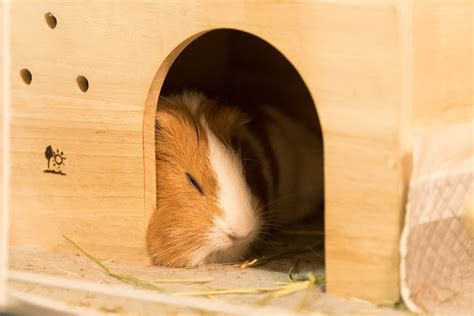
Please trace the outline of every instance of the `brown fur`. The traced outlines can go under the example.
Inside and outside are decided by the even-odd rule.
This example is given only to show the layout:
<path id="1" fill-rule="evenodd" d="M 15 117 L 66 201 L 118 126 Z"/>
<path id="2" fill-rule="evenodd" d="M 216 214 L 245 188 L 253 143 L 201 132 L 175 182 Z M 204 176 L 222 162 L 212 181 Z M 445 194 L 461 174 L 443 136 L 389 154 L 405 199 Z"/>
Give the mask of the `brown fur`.
<path id="1" fill-rule="evenodd" d="M 206 236 L 212 225 L 214 217 L 222 214 L 222 210 L 216 205 L 218 188 L 216 177 L 210 165 L 208 140 L 200 118 L 204 116 L 209 127 L 216 136 L 227 145 L 231 147 L 236 130 L 246 122 L 245 116 L 237 110 L 229 107 L 221 107 L 216 103 L 202 96 L 201 102 L 194 114 L 186 105 L 186 99 L 180 95 L 175 97 L 160 99 L 156 116 L 156 166 L 157 188 L 157 209 L 150 220 L 147 235 L 147 242 L 149 254 L 154 263 L 181 267 L 190 265 L 187 256 L 201 247 L 206 243 Z M 185 174 L 186 172 L 194 176 L 201 186 L 204 193 L 203 196 L 190 184 Z"/>

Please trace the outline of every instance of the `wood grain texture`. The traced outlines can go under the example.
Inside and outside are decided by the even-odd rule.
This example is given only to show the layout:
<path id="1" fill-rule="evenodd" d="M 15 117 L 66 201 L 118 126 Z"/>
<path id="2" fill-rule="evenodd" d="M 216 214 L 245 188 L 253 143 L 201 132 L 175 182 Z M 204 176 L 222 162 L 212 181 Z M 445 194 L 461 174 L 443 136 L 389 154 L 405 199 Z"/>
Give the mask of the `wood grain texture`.
<path id="1" fill-rule="evenodd" d="M 0 3 L 0 17 L 2 17 L 2 21 L 0 23 L 0 106 L 0 179 L 1 183 L 0 188 L 0 309 L 6 305 L 6 288 L 7 280 L 6 271 L 8 250 L 3 246 L 7 243 L 5 239 L 8 235 L 4 231 L 4 222 L 6 214 L 6 211 L 4 207 L 4 154 L 4 102 L 4 48 L 4 4 L 2 0 Z"/>
<path id="2" fill-rule="evenodd" d="M 147 221 L 155 206 L 154 135 L 153 127 L 156 103 L 164 77 L 175 59 L 187 44 L 204 32 L 218 28 L 230 28 L 249 32 L 270 43 L 284 55 L 299 72 L 315 100 L 323 133 L 325 158 L 326 262 L 328 293 L 380 302 L 394 302 L 399 298 L 398 245 L 404 204 L 404 157 L 410 137 L 402 137 L 402 130 L 411 127 L 413 116 L 422 121 L 426 112 L 442 113 L 444 102 L 421 102 L 439 83 L 438 76 L 426 75 L 429 86 L 422 86 L 424 60 L 418 45 L 429 48 L 434 53 L 429 61 L 433 64 L 443 58 L 459 52 L 469 64 L 467 44 L 456 37 L 456 46 L 450 47 L 453 24 L 465 30 L 469 16 L 463 13 L 468 4 L 461 2 L 449 5 L 418 1 L 413 8 L 403 6 L 403 1 L 350 1 L 272 2 L 236 1 L 226 3 L 211 1 L 142 2 L 17 1 L 12 3 L 12 192 L 12 244 L 29 244 L 57 249 L 63 247 L 61 234 L 68 234 L 94 253 L 124 261 L 140 261 L 146 258 L 144 237 Z M 61 149 L 66 157 L 65 176 L 43 173 L 46 166 L 44 151 L 48 145 Z M 458 78 L 454 73 L 449 79 L 453 88 L 446 93 L 454 98 L 472 96 L 472 85 L 454 86 Z M 415 51 L 413 66 L 402 61 L 413 52 L 400 42 L 413 37 Z M 18 75 L 21 68 L 28 68 L 33 74 L 32 85 L 25 86 Z M 90 87 L 86 93 L 79 92 L 75 79 L 79 74 L 88 78 Z M 446 69 L 452 61 L 460 69 L 457 73 L 465 79 L 469 70 L 455 58 L 447 58 Z M 56 29 L 49 29 L 44 20 L 46 12 L 52 12 L 58 20 Z M 418 76 L 412 85 L 403 85 L 403 78 Z M 407 9 L 414 19 L 402 19 L 399 13 Z M 461 107 L 455 106 L 459 119 L 466 118 Z M 436 14 L 444 11 L 445 5 L 453 15 Z M 432 25 L 446 33 L 433 32 Z M 423 7 L 427 7 L 430 13 L 425 17 Z M 414 95 L 405 93 L 409 87 Z"/>
<path id="3" fill-rule="evenodd" d="M 461 0 L 447 1 L 438 0 L 434 1 L 415 1 L 413 8 L 413 29 L 414 61 L 413 74 L 414 78 L 413 93 L 414 132 L 418 134 L 429 128 L 455 124 L 474 120 L 474 46 L 473 42 L 474 34 L 474 2 L 469 0 Z"/>

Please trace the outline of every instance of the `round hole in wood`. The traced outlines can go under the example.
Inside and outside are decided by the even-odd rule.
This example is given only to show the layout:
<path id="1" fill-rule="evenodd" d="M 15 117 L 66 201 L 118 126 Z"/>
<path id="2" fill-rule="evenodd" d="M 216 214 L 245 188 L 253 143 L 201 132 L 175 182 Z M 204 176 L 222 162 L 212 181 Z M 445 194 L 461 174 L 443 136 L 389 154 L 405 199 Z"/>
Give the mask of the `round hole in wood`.
<path id="1" fill-rule="evenodd" d="M 89 88 L 89 84 L 88 80 L 85 76 L 81 75 L 79 75 L 76 79 L 77 84 L 81 92 L 85 93 L 87 92 Z"/>
<path id="2" fill-rule="evenodd" d="M 57 24 L 57 20 L 53 13 L 49 12 L 45 14 L 45 20 L 49 28 L 53 29 L 56 28 Z"/>
<path id="3" fill-rule="evenodd" d="M 25 68 L 20 71 L 20 75 L 23 81 L 26 85 L 30 85 L 32 81 L 32 75 L 30 71 L 27 69 Z"/>

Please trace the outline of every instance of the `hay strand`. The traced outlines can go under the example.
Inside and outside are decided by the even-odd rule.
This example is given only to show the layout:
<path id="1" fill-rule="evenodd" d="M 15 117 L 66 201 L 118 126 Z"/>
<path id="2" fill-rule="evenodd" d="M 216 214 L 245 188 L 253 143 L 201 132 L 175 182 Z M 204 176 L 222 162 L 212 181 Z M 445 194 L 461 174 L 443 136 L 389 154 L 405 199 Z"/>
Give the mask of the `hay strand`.
<path id="1" fill-rule="evenodd" d="M 306 310 L 308 299 L 314 287 L 314 285 L 316 282 L 316 278 L 312 272 L 310 272 L 307 274 L 308 282 L 309 282 L 306 289 L 306 292 L 298 307 L 298 311 L 302 311 Z"/>
<path id="2" fill-rule="evenodd" d="M 243 262 L 240 266 L 241 269 L 246 269 L 246 268 L 259 266 L 269 262 L 270 261 L 291 255 L 293 255 L 305 253 L 314 250 L 314 248 L 322 243 L 322 241 L 321 241 L 314 244 L 298 249 L 293 249 L 280 252 L 276 254 L 265 256 L 264 256 Z"/>
<path id="3" fill-rule="evenodd" d="M 180 292 L 172 293 L 173 295 L 182 296 L 200 296 L 219 295 L 242 294 L 253 294 L 280 290 L 285 288 L 287 286 L 279 286 L 281 287 L 259 288 L 246 288 L 224 289 L 215 289 L 199 291 Z"/>
<path id="4" fill-rule="evenodd" d="M 157 283 L 179 283 L 183 284 L 190 283 L 194 284 L 201 283 L 208 283 L 214 280 L 211 278 L 203 278 L 201 279 L 155 279 L 154 282 Z"/>
<path id="5" fill-rule="evenodd" d="M 165 290 L 156 283 L 204 283 L 209 282 L 213 279 L 199 279 L 195 280 L 191 279 L 164 279 L 158 280 L 154 282 L 140 277 L 132 274 L 121 273 L 110 270 L 109 268 L 94 256 L 81 247 L 80 245 L 67 236 L 63 234 L 63 238 L 67 241 L 84 255 L 92 261 L 102 269 L 104 273 L 123 282 L 144 288 L 149 289 L 155 290 L 161 292 L 165 292 Z"/>
<path id="6" fill-rule="evenodd" d="M 309 272 L 305 281 L 297 281 L 291 276 L 298 264 L 297 260 L 290 270 L 288 278 L 291 282 L 283 285 L 272 287 L 250 288 L 220 289 L 211 289 L 199 291 L 193 291 L 169 293 L 178 296 L 198 296 L 211 297 L 217 295 L 246 294 L 250 294 L 267 293 L 267 295 L 260 300 L 259 303 L 266 303 L 268 300 L 298 292 L 306 289 L 306 294 L 300 306 L 305 306 L 308 296 L 317 280 L 311 272 Z M 165 290 L 157 285 L 157 283 L 206 283 L 213 280 L 208 278 L 196 279 L 158 279 L 153 282 L 131 274 L 120 273 L 113 271 L 102 262 L 84 249 L 77 243 L 67 236 L 63 235 L 64 239 L 68 242 L 81 253 L 92 261 L 101 268 L 104 273 L 123 282 L 148 289 L 151 289 L 160 292 L 165 292 Z M 251 260 L 249 265 L 261 264 L 282 256 L 309 251 L 314 248 L 317 244 L 302 249 L 287 251 L 274 255 Z"/>

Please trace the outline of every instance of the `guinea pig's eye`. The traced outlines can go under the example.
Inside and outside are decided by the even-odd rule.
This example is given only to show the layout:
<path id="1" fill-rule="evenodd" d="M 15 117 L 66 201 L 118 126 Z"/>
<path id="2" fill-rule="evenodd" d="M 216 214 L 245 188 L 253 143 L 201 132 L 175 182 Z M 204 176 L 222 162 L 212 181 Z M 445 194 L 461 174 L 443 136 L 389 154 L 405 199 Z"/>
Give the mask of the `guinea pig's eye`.
<path id="1" fill-rule="evenodd" d="M 197 181 L 191 174 L 187 173 L 185 173 L 186 176 L 190 184 L 202 195 L 204 194 L 203 190 L 199 183 Z"/>

